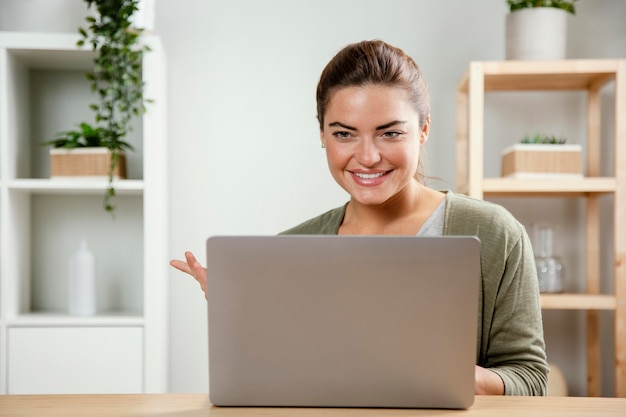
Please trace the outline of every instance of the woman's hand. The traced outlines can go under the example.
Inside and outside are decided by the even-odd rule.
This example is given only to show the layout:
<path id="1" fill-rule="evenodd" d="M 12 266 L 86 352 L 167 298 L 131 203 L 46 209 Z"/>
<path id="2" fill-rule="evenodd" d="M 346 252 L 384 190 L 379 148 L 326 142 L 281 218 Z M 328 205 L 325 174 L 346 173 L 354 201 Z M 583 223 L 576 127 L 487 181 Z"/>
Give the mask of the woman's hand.
<path id="1" fill-rule="evenodd" d="M 207 282 L 206 275 L 206 269 L 199 263 L 195 257 L 191 252 L 187 251 L 185 254 L 186 261 L 178 260 L 174 260 L 170 261 L 170 265 L 175 268 L 179 270 L 192 276 L 200 285 L 204 293 L 206 300 L 208 297 L 206 287 Z"/>
<path id="2" fill-rule="evenodd" d="M 475 395 L 504 395 L 504 383 L 498 374 L 480 366 L 476 365 L 475 368 Z"/>

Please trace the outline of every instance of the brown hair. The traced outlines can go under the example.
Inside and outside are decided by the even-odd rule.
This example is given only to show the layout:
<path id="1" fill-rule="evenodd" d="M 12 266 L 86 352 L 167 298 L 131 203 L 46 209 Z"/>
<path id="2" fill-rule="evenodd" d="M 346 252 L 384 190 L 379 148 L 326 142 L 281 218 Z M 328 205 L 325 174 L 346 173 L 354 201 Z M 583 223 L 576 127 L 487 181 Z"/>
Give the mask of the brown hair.
<path id="1" fill-rule="evenodd" d="M 416 63 L 400 49 L 379 40 L 356 42 L 348 45 L 338 52 L 325 67 L 321 75 L 317 88 L 317 116 L 321 130 L 323 130 L 324 116 L 331 97 L 334 92 L 341 88 L 353 86 L 362 86 L 370 84 L 401 87 L 407 91 L 415 109 L 418 113 L 421 127 L 427 122 L 430 112 L 430 104 L 427 86 L 423 79 L 421 71 Z"/>

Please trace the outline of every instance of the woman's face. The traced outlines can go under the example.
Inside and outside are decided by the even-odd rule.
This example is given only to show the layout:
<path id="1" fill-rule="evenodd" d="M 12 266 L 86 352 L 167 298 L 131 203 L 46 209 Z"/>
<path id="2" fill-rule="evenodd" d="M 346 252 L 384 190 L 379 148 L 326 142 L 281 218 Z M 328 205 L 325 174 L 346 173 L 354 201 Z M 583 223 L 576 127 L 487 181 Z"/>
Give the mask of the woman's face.
<path id="1" fill-rule="evenodd" d="M 419 117 L 408 98 L 407 92 L 402 88 L 372 85 L 357 87 L 346 87 L 333 92 L 324 117 L 324 125 L 320 135 L 322 143 L 326 148 L 328 164 L 332 175 L 341 187 L 351 195 L 352 201 L 367 205 L 380 205 L 395 197 L 400 197 L 410 190 L 415 181 L 415 176 L 418 166 L 420 146 L 427 140 L 429 126 L 428 122 L 420 130 Z"/>

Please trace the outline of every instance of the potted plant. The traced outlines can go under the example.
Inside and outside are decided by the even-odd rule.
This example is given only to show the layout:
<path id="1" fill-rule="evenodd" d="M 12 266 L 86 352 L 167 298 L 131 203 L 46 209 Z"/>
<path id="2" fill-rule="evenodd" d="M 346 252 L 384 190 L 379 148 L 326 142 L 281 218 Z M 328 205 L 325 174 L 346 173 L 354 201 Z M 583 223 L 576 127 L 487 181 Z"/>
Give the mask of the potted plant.
<path id="1" fill-rule="evenodd" d="M 524 178 L 567 177 L 582 178 L 582 147 L 576 144 L 572 145 L 566 144 L 566 139 L 557 137 L 553 135 L 545 135 L 537 133 L 533 136 L 527 135 L 518 143 L 504 150 L 502 156 L 501 175 L 505 177 Z"/>
<path id="2" fill-rule="evenodd" d="M 506 59 L 513 60 L 560 60 L 565 58 L 567 18 L 568 14 L 574 15 L 576 11 L 575 4 L 576 0 L 506 0 L 510 12 L 506 17 Z"/>
<path id="3" fill-rule="evenodd" d="M 78 48 L 88 44 L 96 54 L 93 61 L 93 70 L 85 75 L 91 83 L 91 91 L 98 100 L 89 106 L 95 113 L 95 124 L 81 123 L 78 130 L 60 132 L 54 140 L 46 142 L 56 148 L 51 151 L 51 168 L 54 164 L 54 157 L 66 153 L 74 154 L 79 153 L 84 154 L 84 149 L 104 148 L 108 184 L 104 199 L 104 207 L 106 211 L 113 212 L 115 208 L 111 203 L 111 198 L 115 196 L 113 178 L 125 178 L 125 160 L 124 151 L 133 149 L 124 139 L 132 129 L 131 121 L 145 112 L 145 100 L 143 96 L 144 83 L 141 76 L 142 55 L 150 49 L 140 41 L 143 29 L 132 26 L 132 16 L 138 9 L 139 0 L 84 0 L 89 8 L 95 6 L 95 16 L 87 16 L 88 28 L 78 28 L 81 37 L 77 44 Z M 77 174 L 83 176 L 92 176 L 90 172 Z M 70 172 L 78 172 L 67 167 Z M 75 157 L 77 161 L 85 158 Z M 76 150 L 83 147 L 83 151 Z"/>
<path id="4" fill-rule="evenodd" d="M 50 152 L 50 178 L 69 177 L 87 177 L 92 178 L 103 177 L 113 179 L 126 179 L 125 150 L 132 150 L 132 146 L 127 142 L 120 140 L 115 144 L 108 143 L 103 127 L 96 127 L 84 122 L 79 124 L 77 129 L 58 133 L 55 139 L 44 143 L 44 145 L 52 145 Z M 112 147 L 118 148 L 118 153 L 110 152 Z"/>

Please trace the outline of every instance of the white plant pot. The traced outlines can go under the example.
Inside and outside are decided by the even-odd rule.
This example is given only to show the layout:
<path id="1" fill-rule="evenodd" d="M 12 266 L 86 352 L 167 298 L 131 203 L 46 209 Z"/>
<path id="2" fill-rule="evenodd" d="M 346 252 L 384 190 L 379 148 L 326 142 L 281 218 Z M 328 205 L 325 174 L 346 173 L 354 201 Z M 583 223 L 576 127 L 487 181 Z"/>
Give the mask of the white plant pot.
<path id="1" fill-rule="evenodd" d="M 139 0 L 138 9 L 132 16 L 132 20 L 133 26 L 141 28 L 148 32 L 152 32 L 154 30 L 155 16 L 155 0 Z"/>
<path id="2" fill-rule="evenodd" d="M 506 59 L 511 60 L 560 60 L 565 59 L 566 51 L 567 11 L 552 7 L 537 7 L 518 10 L 510 13 L 506 17 Z"/>

